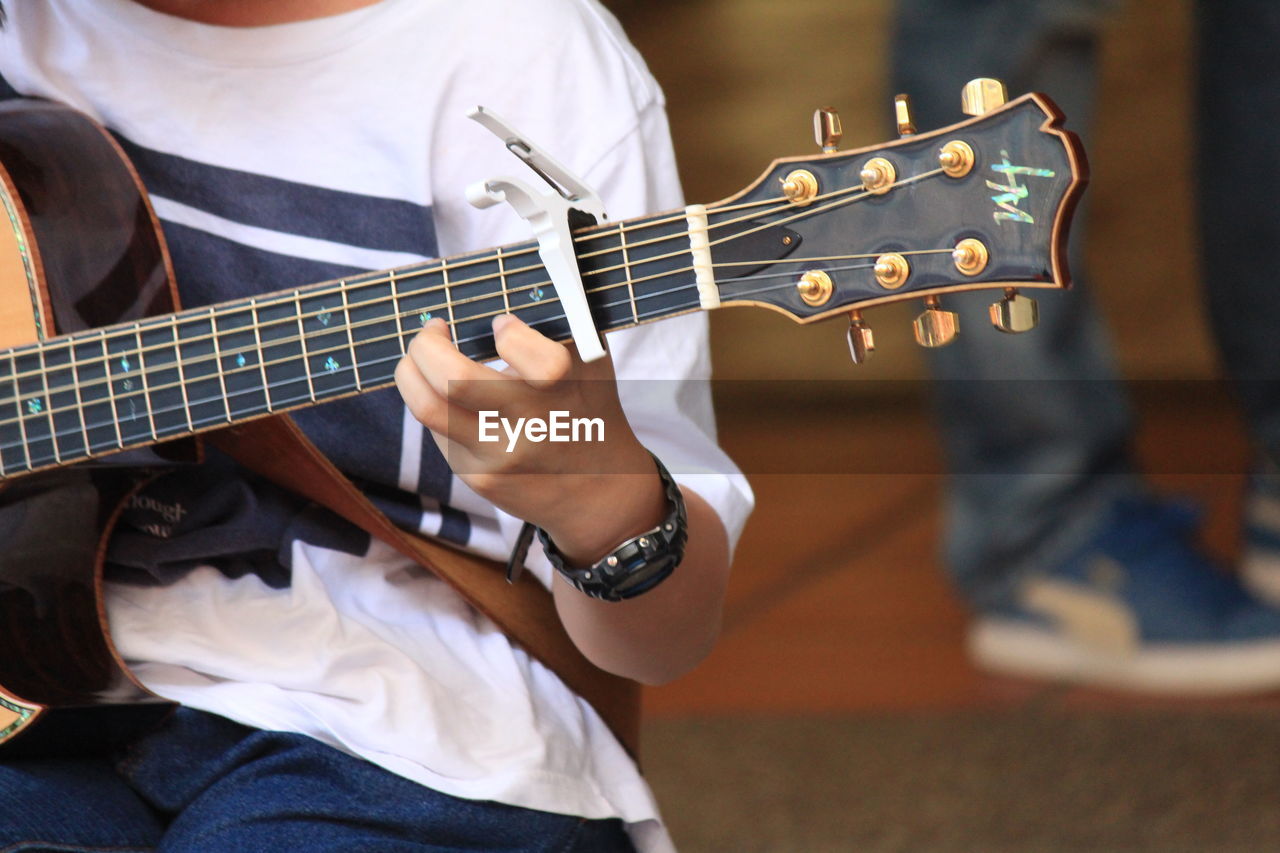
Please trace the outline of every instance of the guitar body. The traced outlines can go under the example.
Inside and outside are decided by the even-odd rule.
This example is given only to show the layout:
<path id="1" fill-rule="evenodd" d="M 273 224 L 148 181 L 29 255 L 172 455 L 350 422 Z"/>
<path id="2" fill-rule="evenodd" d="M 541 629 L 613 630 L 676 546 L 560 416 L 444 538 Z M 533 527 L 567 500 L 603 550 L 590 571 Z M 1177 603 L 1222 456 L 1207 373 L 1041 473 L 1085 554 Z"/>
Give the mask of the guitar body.
<path id="1" fill-rule="evenodd" d="M 110 135 L 80 113 L 49 102 L 18 100 L 0 104 L 0 347 L 13 347 L 64 334 L 178 310 L 177 294 L 164 241 L 138 176 Z M 125 498 L 138 483 L 135 466 L 195 458 L 192 440 L 121 454 L 108 465 L 62 469 L 0 484 L 0 745 L 25 732 L 20 751 L 81 750 L 87 746 L 71 733 L 84 731 L 92 741 L 106 741 L 121 712 L 113 704 L 151 698 L 130 675 L 110 642 L 101 600 L 104 541 Z M 60 725 L 99 707 L 92 725 Z"/>

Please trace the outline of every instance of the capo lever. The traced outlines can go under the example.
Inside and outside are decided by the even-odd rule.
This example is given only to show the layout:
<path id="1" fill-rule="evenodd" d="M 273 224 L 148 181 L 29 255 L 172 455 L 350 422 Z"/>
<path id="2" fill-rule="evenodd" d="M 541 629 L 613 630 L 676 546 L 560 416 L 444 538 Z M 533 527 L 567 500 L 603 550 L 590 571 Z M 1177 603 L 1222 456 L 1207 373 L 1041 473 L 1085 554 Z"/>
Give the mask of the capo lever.
<path id="1" fill-rule="evenodd" d="M 549 185 L 551 192 L 535 189 L 517 178 L 499 177 L 467 187 L 467 200 L 474 206 L 482 209 L 505 201 L 532 226 L 539 245 L 539 253 L 563 308 L 579 355 L 585 363 L 605 355 L 603 343 L 590 312 L 572 240 L 571 219 L 598 222 L 606 218 L 602 202 L 594 191 L 559 162 L 526 139 L 494 112 L 477 105 L 467 115 L 496 135 L 508 149 Z"/>

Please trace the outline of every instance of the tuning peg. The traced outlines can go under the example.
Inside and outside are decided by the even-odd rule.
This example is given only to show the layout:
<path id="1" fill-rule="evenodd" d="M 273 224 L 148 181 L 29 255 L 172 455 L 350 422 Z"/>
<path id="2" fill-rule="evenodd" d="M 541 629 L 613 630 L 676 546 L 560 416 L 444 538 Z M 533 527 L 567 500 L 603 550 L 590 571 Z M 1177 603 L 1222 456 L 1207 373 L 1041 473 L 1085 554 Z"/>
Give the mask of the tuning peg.
<path id="1" fill-rule="evenodd" d="M 850 316 L 850 323 L 847 333 L 847 341 L 851 359 L 855 365 L 863 364 L 870 358 L 875 348 L 873 331 L 864 324 L 860 311 L 851 311 Z"/>
<path id="2" fill-rule="evenodd" d="M 962 110 L 965 114 L 973 116 L 980 116 L 998 108 L 1007 102 L 1007 91 L 1003 81 L 991 78 L 977 78 L 966 83 L 962 90 Z"/>
<path id="3" fill-rule="evenodd" d="M 838 145 L 842 137 L 842 125 L 837 111 L 830 107 L 823 107 L 814 111 L 813 119 L 815 140 L 824 153 L 831 153 L 838 150 Z"/>
<path id="4" fill-rule="evenodd" d="M 991 304 L 989 309 L 991 322 L 997 330 L 1012 334 L 1026 332 L 1036 327 L 1038 323 L 1038 306 L 1036 300 L 1021 294 L 1015 288 L 1006 288 L 1004 298 Z"/>
<path id="5" fill-rule="evenodd" d="M 919 345 L 930 348 L 935 348 L 947 345 L 954 339 L 959 330 L 958 314 L 950 311 L 942 310 L 936 296 L 925 297 L 926 310 L 915 319 L 913 326 L 916 340 Z"/>
<path id="6" fill-rule="evenodd" d="M 895 115 L 898 135 L 902 137 L 913 135 L 918 131 L 912 117 L 909 94 L 899 94 L 894 96 Z"/>

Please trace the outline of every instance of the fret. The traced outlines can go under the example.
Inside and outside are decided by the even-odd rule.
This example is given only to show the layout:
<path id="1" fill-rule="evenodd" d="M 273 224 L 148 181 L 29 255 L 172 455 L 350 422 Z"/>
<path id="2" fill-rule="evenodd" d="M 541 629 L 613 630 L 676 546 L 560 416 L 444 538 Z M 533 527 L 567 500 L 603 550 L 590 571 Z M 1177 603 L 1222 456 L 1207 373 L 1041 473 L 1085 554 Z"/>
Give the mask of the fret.
<path id="1" fill-rule="evenodd" d="M 146 416 L 153 439 L 159 437 L 156 429 L 154 401 L 151 397 L 151 391 L 148 379 L 148 368 L 146 348 L 143 343 L 140 325 L 135 323 L 134 330 L 138 346 L 138 375 L 141 382 L 143 393 L 143 398 L 146 402 Z"/>
<path id="2" fill-rule="evenodd" d="M 598 329 L 603 330 L 633 325 L 636 310 L 622 244 L 615 229 L 579 241 L 580 268 L 587 293 L 587 299 Z"/>
<path id="3" fill-rule="evenodd" d="M 632 280 L 631 262 L 626 240 L 626 226 L 624 222 L 618 225 L 618 233 L 622 256 L 623 271 L 627 284 L 627 293 L 632 313 L 633 322 L 639 324 L 639 317 L 635 299 L 634 287 Z"/>
<path id="4" fill-rule="evenodd" d="M 498 247 L 495 251 L 498 269 L 498 275 L 501 282 L 503 302 L 503 313 L 510 313 L 511 310 L 510 305 L 509 294 L 507 289 L 506 278 L 505 259 L 502 247 Z"/>
<path id="5" fill-rule="evenodd" d="M 209 308 L 197 313 L 183 315 L 177 326 L 179 360 L 182 366 L 189 420 L 196 430 L 231 422 L 231 412 L 221 368 L 221 356 L 215 334 L 213 315 L 217 309 Z"/>
<path id="6" fill-rule="evenodd" d="M 111 355 L 108 349 L 107 333 L 105 329 L 99 333 L 98 340 L 100 347 L 99 360 L 101 364 L 102 372 L 100 382 L 105 388 L 110 404 L 117 447 L 123 448 L 125 444 L 120 422 L 120 416 L 111 374 L 110 359 Z"/>
<path id="7" fill-rule="evenodd" d="M 455 323 L 453 299 L 450 290 L 450 286 L 448 266 L 446 261 L 440 260 L 440 269 L 443 287 L 443 296 L 444 302 L 448 315 L 448 322 L 449 332 L 452 337 L 455 346 L 458 344 L 459 338 L 458 330 Z"/>
<path id="8" fill-rule="evenodd" d="M 426 268 L 421 270 L 402 274 L 399 280 L 402 284 L 409 284 L 408 289 L 400 291 L 399 300 L 398 320 L 403 349 L 407 344 L 430 319 L 442 315 L 443 304 L 440 290 L 442 279 L 439 269 Z"/>
<path id="9" fill-rule="evenodd" d="M 189 431 L 194 431 L 195 427 L 191 411 L 191 405 L 188 390 L 188 381 L 186 371 L 180 351 L 180 344 L 178 320 L 179 315 L 170 315 L 169 319 L 170 339 L 174 354 L 174 361 L 178 375 L 178 382 L 181 393 L 182 403 L 182 411 Z"/>
<path id="10" fill-rule="evenodd" d="M 542 266 L 534 242 L 512 247 L 510 254 L 529 252 L 521 255 L 517 268 L 508 272 L 504 282 L 510 294 L 511 311 L 538 331 L 554 340 L 567 340 L 570 336 L 568 324 L 550 281 L 546 269 Z"/>
<path id="11" fill-rule="evenodd" d="M 127 331 L 118 331 L 102 337 L 105 353 L 108 384 L 116 410 L 117 422 L 122 447 L 140 444 L 156 438 L 150 419 L 150 409 L 141 378 L 141 357 L 137 331 L 133 328 Z"/>
<path id="12" fill-rule="evenodd" d="M 218 369 L 225 388 L 229 420 L 234 421 L 269 412 L 265 374 L 260 365 L 261 353 L 258 348 L 252 300 L 220 308 L 212 316 L 215 349 L 218 357 Z"/>
<path id="13" fill-rule="evenodd" d="M 170 438 L 187 433 L 191 427 L 182 373 L 180 368 L 178 348 L 175 341 L 173 321 L 164 317 L 140 320 L 137 328 L 140 347 L 141 375 L 153 432 L 158 439 Z"/>
<path id="14" fill-rule="evenodd" d="M 80 429 L 80 436 L 83 440 L 84 454 L 91 455 L 95 450 L 89 434 L 89 412 L 86 408 L 84 395 L 81 387 L 80 370 L 76 358 L 76 341 L 72 338 L 66 346 L 69 380 L 73 388 L 74 402 L 68 404 L 74 406 L 78 417 Z"/>
<path id="15" fill-rule="evenodd" d="M 49 403 L 40 348 L 36 346 L 17 352 L 13 365 L 20 407 L 21 430 L 29 463 L 32 468 L 38 468 L 58 462 L 53 439 L 53 425 L 49 413 Z"/>
<path id="16" fill-rule="evenodd" d="M 685 311 L 699 306 L 695 276 L 689 264 L 688 243 L 685 223 L 683 219 L 644 227 L 645 240 L 632 242 L 628 248 L 631 287 L 634 294 L 635 316 L 639 322 Z"/>
<path id="17" fill-rule="evenodd" d="M 315 399 L 307 369 L 300 315 L 301 308 L 296 298 L 263 300 L 256 305 L 257 333 L 261 346 L 261 362 L 269 400 L 269 407 L 273 410 L 294 406 Z"/>
<path id="18" fill-rule="evenodd" d="M 347 291 L 347 284 L 344 280 L 340 285 L 347 344 L 357 391 L 361 391 L 363 386 L 360 377 L 359 364 L 356 353 L 350 317 L 350 308 Z"/>
<path id="19" fill-rule="evenodd" d="M 54 404 L 50 392 L 50 386 L 45 349 L 43 346 L 37 346 L 36 351 L 39 358 L 40 389 L 45 403 L 45 416 L 48 420 L 49 439 L 55 463 L 62 463 L 62 455 L 58 446 L 57 426 L 54 417 Z"/>
<path id="20" fill-rule="evenodd" d="M 0 403 L 0 472 L 6 473 L 29 470 L 31 466 L 28 455 L 21 413 L 21 405 L 15 378 L 15 358 L 10 355 L 0 358 L 0 394 L 5 402 Z"/>
<path id="21" fill-rule="evenodd" d="M 271 397 L 271 388 L 266 371 L 265 362 L 266 357 L 263 350 L 261 334 L 261 319 L 258 311 L 257 298 L 250 298 L 250 309 L 252 316 L 252 325 L 254 336 L 254 343 L 257 355 L 258 366 L 266 398 L 266 404 L 268 413 L 274 409 Z"/>
<path id="22" fill-rule="evenodd" d="M 357 283 L 349 286 L 346 292 L 347 305 L 354 356 L 360 388 L 383 385 L 393 380 L 395 368 L 403 354 L 404 339 L 400 333 L 399 302 L 393 297 L 388 303 L 388 295 L 394 293 L 392 284 L 376 280 L 367 283 Z"/>
<path id="23" fill-rule="evenodd" d="M 492 332 L 493 318 L 505 312 L 508 305 L 504 281 L 496 252 L 466 260 L 465 265 L 455 264 L 454 280 L 450 289 L 452 297 L 452 325 L 460 351 L 473 358 L 483 358 L 495 355 Z"/>
<path id="24" fill-rule="evenodd" d="M 296 310 L 296 319 L 298 331 L 298 337 L 302 354 L 302 360 L 309 398 L 313 402 L 318 401 L 311 372 L 307 343 L 307 335 L 303 319 L 303 313 L 300 291 L 294 291 L 294 298 Z"/>
<path id="25" fill-rule="evenodd" d="M 401 355 L 407 355 L 407 347 L 403 337 L 399 332 L 400 327 L 399 324 L 403 314 L 401 306 L 397 280 L 395 271 L 391 271 L 389 274 L 391 295 L 394 309 L 397 333 L 396 335 Z"/>
<path id="26" fill-rule="evenodd" d="M 120 448 L 123 444 L 108 374 L 104 330 L 91 335 L 77 336 L 71 343 L 71 360 L 88 449 L 93 454 Z"/>
<path id="27" fill-rule="evenodd" d="M 331 290 L 302 295 L 299 321 L 304 329 L 307 370 L 316 399 L 321 400 L 343 395 L 356 389 L 355 372 L 348 349 L 347 315 L 340 296 Z"/>
<path id="28" fill-rule="evenodd" d="M 79 401 L 70 345 L 62 340 L 41 345 L 41 358 L 44 371 L 44 386 L 53 423 L 53 442 L 57 461 L 61 462 L 85 457 L 89 451 L 82 412 Z"/>

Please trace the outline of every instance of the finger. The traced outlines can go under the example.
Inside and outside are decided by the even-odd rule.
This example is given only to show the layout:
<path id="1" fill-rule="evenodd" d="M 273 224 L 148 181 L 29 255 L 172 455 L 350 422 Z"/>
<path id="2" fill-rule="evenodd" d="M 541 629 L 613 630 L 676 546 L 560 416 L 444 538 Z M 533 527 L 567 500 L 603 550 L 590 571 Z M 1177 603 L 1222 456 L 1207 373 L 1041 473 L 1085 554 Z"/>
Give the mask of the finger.
<path id="1" fill-rule="evenodd" d="M 395 371 L 395 383 L 406 405 L 413 416 L 435 435 L 462 442 L 475 442 L 479 433 L 476 413 L 455 404 L 446 397 L 439 394 L 417 367 L 416 363 L 409 357 L 401 359 Z"/>
<path id="2" fill-rule="evenodd" d="M 543 390 L 553 387 L 568 378 L 574 369 L 575 358 L 569 347 L 551 340 L 512 314 L 503 314 L 494 318 L 493 325 L 497 352 L 517 375 L 532 387 Z"/>
<path id="3" fill-rule="evenodd" d="M 495 408 L 501 398 L 500 391 L 490 380 L 507 378 L 501 373 L 475 362 L 459 351 L 454 343 L 448 326 L 442 320 L 432 319 L 410 343 L 406 354 L 419 373 L 439 397 L 443 398 L 455 405 L 474 411 L 486 408 Z"/>

